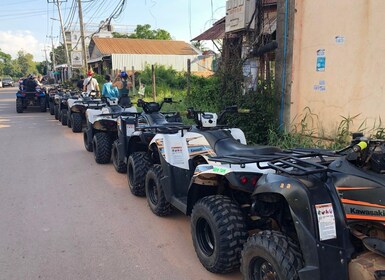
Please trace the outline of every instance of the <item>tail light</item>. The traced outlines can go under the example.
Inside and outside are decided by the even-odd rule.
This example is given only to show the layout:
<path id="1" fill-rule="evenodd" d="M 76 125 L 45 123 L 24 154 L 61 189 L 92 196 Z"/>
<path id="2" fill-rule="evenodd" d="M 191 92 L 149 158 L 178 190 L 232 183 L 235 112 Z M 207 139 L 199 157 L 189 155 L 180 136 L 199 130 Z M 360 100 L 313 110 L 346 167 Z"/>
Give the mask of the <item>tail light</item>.
<path id="1" fill-rule="evenodd" d="M 246 176 L 242 176 L 240 179 L 241 184 L 245 185 L 246 184 L 248 183 L 248 178 Z"/>

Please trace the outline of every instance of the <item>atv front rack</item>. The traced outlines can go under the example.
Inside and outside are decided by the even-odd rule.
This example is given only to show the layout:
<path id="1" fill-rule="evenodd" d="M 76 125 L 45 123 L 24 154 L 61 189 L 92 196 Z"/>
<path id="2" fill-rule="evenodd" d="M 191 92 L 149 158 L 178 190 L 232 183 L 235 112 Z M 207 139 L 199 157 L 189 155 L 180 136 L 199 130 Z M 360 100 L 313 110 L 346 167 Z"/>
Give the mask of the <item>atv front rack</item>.
<path id="1" fill-rule="evenodd" d="M 210 161 L 220 162 L 231 165 L 234 164 L 239 165 L 244 168 L 246 164 L 257 164 L 259 169 L 273 169 L 281 173 L 284 173 L 295 176 L 301 176 L 319 173 L 323 173 L 328 171 L 328 165 L 339 156 L 330 152 L 306 152 L 303 150 L 288 150 L 286 151 L 269 154 L 254 155 L 248 156 L 236 156 L 232 155 L 212 157 L 211 156 Z"/>

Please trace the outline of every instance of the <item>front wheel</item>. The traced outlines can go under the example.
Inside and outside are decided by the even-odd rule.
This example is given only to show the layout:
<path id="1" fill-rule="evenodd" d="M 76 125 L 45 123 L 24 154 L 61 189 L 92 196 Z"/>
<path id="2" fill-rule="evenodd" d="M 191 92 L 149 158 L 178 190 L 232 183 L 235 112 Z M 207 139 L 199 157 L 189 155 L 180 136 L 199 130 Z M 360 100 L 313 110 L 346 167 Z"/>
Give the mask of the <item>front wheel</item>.
<path id="1" fill-rule="evenodd" d="M 147 172 L 151 165 L 150 157 L 144 152 L 135 152 L 128 158 L 127 167 L 127 174 L 128 184 L 131 192 L 136 196 L 145 196 L 145 179 Z"/>
<path id="2" fill-rule="evenodd" d="M 288 237 L 277 231 L 263 231 L 250 237 L 245 244 L 242 252 L 241 271 L 245 280 L 261 280 L 265 279 L 282 280 L 299 280 L 298 271 L 302 266 L 302 259 L 300 251 L 297 245 Z"/>
<path id="3" fill-rule="evenodd" d="M 145 181 L 145 190 L 148 203 L 150 208 L 152 212 L 158 216 L 166 216 L 171 214 L 172 210 L 171 205 L 166 199 L 161 181 L 162 175 L 162 169 L 161 165 L 157 164 L 151 167 L 147 173 Z"/>
<path id="4" fill-rule="evenodd" d="M 119 173 L 126 173 L 127 169 L 127 166 L 125 162 L 120 160 L 120 157 L 118 147 L 118 142 L 119 141 L 115 140 L 112 146 L 112 160 L 115 170 Z"/>
<path id="5" fill-rule="evenodd" d="M 227 273 L 239 268 L 242 247 L 247 238 L 247 231 L 246 222 L 239 206 L 228 197 L 219 195 L 209 196 L 203 198 L 196 203 L 192 211 L 191 218 L 191 229 L 193 242 L 196 253 L 203 266 L 209 271 L 215 273 Z"/>
<path id="6" fill-rule="evenodd" d="M 111 153 L 112 143 L 110 138 L 108 134 L 106 133 L 101 132 L 95 134 L 93 140 L 93 149 L 94 153 L 95 161 L 100 164 L 105 164 L 110 162 L 111 160 Z"/>

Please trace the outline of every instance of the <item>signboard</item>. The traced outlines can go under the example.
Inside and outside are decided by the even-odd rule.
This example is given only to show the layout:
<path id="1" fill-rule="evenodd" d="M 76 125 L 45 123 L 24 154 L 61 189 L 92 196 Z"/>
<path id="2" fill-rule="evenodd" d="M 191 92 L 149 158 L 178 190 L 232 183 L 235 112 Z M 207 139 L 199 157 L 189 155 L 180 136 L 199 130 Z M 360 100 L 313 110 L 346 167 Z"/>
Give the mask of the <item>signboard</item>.
<path id="1" fill-rule="evenodd" d="M 225 33 L 230 32 L 239 31 L 245 29 L 249 24 L 251 20 L 250 29 L 254 29 L 255 21 L 252 17 L 254 11 L 256 7 L 256 0 L 227 0 L 226 5 Z"/>
<path id="2" fill-rule="evenodd" d="M 82 52 L 80 51 L 72 51 L 71 54 L 71 65 L 74 67 L 82 67 L 83 65 L 83 59 Z"/>

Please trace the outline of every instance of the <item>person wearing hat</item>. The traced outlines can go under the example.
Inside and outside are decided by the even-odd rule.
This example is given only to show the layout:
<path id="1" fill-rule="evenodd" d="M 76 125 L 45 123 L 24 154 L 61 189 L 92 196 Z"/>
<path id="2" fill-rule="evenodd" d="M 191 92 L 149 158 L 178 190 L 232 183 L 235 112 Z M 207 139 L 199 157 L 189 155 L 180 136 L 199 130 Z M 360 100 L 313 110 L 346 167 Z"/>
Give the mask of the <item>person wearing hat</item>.
<path id="1" fill-rule="evenodd" d="M 99 91 L 99 87 L 98 83 L 96 79 L 92 77 L 93 75 L 93 71 L 91 70 L 90 69 L 87 73 L 87 77 L 88 78 L 84 79 L 83 86 L 83 90 L 85 93 L 86 91 L 88 95 L 93 91 Z"/>
<path id="2" fill-rule="evenodd" d="M 119 92 L 119 97 L 124 96 L 128 96 L 130 88 L 131 88 L 132 84 L 128 79 L 128 75 L 127 72 L 123 71 L 122 71 L 118 73 L 118 74 L 115 78 L 113 84 L 113 86 L 116 86 Z"/>

